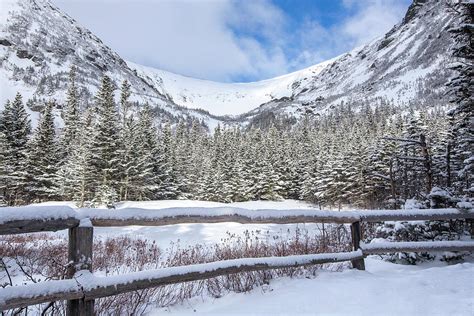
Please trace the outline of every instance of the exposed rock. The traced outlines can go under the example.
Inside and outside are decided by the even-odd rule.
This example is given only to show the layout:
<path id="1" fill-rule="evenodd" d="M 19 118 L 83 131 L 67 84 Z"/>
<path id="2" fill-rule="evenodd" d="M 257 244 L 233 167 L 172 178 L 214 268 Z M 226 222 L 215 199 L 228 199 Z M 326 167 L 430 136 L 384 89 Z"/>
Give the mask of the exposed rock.
<path id="1" fill-rule="evenodd" d="M 12 44 L 11 42 L 6 39 L 0 39 L 0 45 L 7 46 L 11 46 Z"/>
<path id="2" fill-rule="evenodd" d="M 34 56 L 31 54 L 26 50 L 21 49 L 19 50 L 18 50 L 16 55 L 20 58 L 23 59 L 30 59 Z"/>

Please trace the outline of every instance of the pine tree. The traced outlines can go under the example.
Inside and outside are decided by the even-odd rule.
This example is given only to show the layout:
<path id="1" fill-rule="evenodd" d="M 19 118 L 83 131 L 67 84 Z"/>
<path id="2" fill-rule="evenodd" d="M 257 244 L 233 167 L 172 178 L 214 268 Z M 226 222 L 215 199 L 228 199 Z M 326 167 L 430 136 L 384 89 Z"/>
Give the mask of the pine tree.
<path id="1" fill-rule="evenodd" d="M 48 102 L 45 106 L 38 124 L 32 139 L 28 147 L 28 165 L 29 169 L 28 176 L 28 189 L 30 199 L 36 201 L 47 201 L 55 198 L 58 191 L 57 186 L 58 179 L 57 174 L 59 159 L 59 154 L 55 131 L 53 110 L 54 102 Z"/>
<path id="2" fill-rule="evenodd" d="M 93 111 L 89 108 L 85 112 L 84 116 L 81 121 L 79 133 L 77 139 L 77 141 L 72 148 L 69 158 L 64 166 L 62 176 L 65 178 L 60 182 L 64 185 L 61 189 L 62 194 L 67 200 L 71 199 L 77 202 L 79 207 L 84 207 L 86 202 L 93 199 L 96 176 L 95 169 L 93 164 L 92 147 L 92 140 L 95 136 L 94 126 L 95 128 Z"/>
<path id="3" fill-rule="evenodd" d="M 119 140 L 117 144 L 117 155 L 119 160 L 117 174 L 118 172 L 120 180 L 119 187 L 119 199 L 124 200 L 133 199 L 135 183 L 135 179 L 138 172 L 139 154 L 137 149 L 141 145 L 137 143 L 137 127 L 138 125 L 134 118 L 134 116 L 129 113 L 129 108 L 130 86 L 127 81 L 124 81 L 121 86 L 120 109 L 120 118 L 121 122 Z"/>
<path id="4" fill-rule="evenodd" d="M 473 38 L 472 26 L 474 23 L 473 18 L 474 4 L 470 1 L 460 1 L 454 5 L 456 7 L 455 11 L 459 14 L 462 21 L 458 26 L 450 30 L 456 43 L 453 49 L 453 54 L 456 58 L 458 62 L 454 67 L 456 74 L 448 84 L 452 97 L 451 102 L 455 106 L 448 114 L 451 122 L 450 139 L 448 145 L 447 155 L 449 156 L 448 175 L 451 179 L 451 169 L 453 177 L 452 185 L 458 194 L 472 197 L 474 193 L 474 105 L 473 97 L 474 91 L 472 82 L 474 51 L 472 44 Z"/>
<path id="5" fill-rule="evenodd" d="M 108 76 L 104 76 L 102 80 L 102 85 L 96 97 L 96 102 L 97 118 L 96 131 L 92 146 L 92 154 L 96 177 L 96 183 L 99 188 L 95 201 L 97 204 L 110 205 L 115 201 L 103 200 L 107 197 L 111 198 L 116 197 L 120 179 L 118 171 L 119 159 L 119 120 L 114 98 L 114 89 L 112 81 Z"/>
<path id="6" fill-rule="evenodd" d="M 161 138 L 159 138 L 158 153 L 154 160 L 155 165 L 154 170 L 155 175 L 158 179 L 158 184 L 155 195 L 157 199 L 174 199 L 178 197 L 179 193 L 176 177 L 175 161 L 171 126 L 167 123 L 162 130 Z"/>
<path id="7" fill-rule="evenodd" d="M 3 131 L 0 130 L 0 206 L 7 203 L 6 199 L 8 186 L 8 176 L 10 173 L 8 162 L 8 146 L 6 137 Z"/>
<path id="8" fill-rule="evenodd" d="M 60 142 L 61 146 L 60 150 L 61 154 L 61 159 L 65 161 L 71 152 L 73 144 L 77 141 L 78 135 L 80 128 L 79 124 L 80 122 L 80 117 L 79 98 L 77 89 L 76 84 L 76 66 L 71 66 L 69 74 L 69 82 L 68 89 L 66 95 L 66 101 L 65 108 L 63 114 L 64 126 Z"/>
<path id="9" fill-rule="evenodd" d="M 129 113 L 130 107 L 129 99 L 131 95 L 131 86 L 127 80 L 124 80 L 121 86 L 120 108 L 121 111 L 122 119 L 128 118 L 127 117 Z"/>
<path id="10" fill-rule="evenodd" d="M 31 126 L 29 117 L 25 110 L 22 100 L 21 94 L 17 93 L 13 102 L 7 102 L 1 116 L 0 123 L 0 132 L 3 132 L 6 143 L 6 157 L 4 162 L 7 166 L 8 172 L 4 178 L 7 187 L 5 197 L 5 199 L 9 205 L 14 205 L 24 203 L 28 201 L 26 189 L 28 171 L 27 158 L 27 154 L 28 150 L 27 146 L 31 130 Z"/>
<path id="11" fill-rule="evenodd" d="M 153 122 L 151 107 L 146 103 L 139 115 L 137 130 L 135 141 L 138 150 L 137 165 L 135 181 L 135 192 L 136 198 L 140 200 L 153 198 L 159 181 L 157 175 L 160 171 L 155 164 L 155 159 L 158 155 L 157 132 Z"/>

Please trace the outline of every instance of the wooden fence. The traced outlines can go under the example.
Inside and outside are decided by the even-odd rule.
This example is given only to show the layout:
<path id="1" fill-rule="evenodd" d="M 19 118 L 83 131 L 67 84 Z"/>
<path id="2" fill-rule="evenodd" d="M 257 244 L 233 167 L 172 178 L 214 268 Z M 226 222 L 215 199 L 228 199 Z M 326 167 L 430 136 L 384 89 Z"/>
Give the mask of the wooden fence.
<path id="1" fill-rule="evenodd" d="M 63 212 L 56 207 L 49 214 L 47 208 L 10 208 L 5 217 L 0 216 L 0 235 L 63 230 L 69 229 L 68 267 L 67 280 L 49 281 L 28 285 L 8 287 L 0 289 L 0 310 L 4 310 L 60 300 L 67 300 L 67 315 L 94 315 L 94 299 L 164 285 L 205 279 L 239 272 L 286 268 L 347 261 L 351 261 L 353 267 L 360 270 L 365 270 L 364 257 L 373 254 L 399 252 L 434 251 L 474 251 L 474 242 L 458 241 L 426 242 L 395 242 L 379 244 L 361 244 L 361 223 L 400 220 L 408 221 L 419 220 L 443 220 L 466 219 L 473 229 L 474 210 L 463 211 L 452 209 L 434 210 L 341 212 L 310 210 L 289 210 L 285 211 L 267 210 L 247 210 L 226 208 L 154 210 L 84 210 Z M 297 256 L 258 258 L 246 258 L 131 273 L 119 276 L 97 277 L 92 274 L 93 262 L 93 226 L 125 226 L 132 225 L 157 226 L 187 223 L 224 223 L 222 222 L 287 224 L 302 223 L 342 223 L 351 225 L 352 252 L 314 254 Z"/>

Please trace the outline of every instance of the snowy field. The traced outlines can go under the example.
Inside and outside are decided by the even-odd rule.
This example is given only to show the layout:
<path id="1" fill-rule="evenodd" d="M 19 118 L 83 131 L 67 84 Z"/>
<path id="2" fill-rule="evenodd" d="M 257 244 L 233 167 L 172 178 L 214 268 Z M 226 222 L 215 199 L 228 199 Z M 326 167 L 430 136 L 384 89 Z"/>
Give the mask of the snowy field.
<path id="1" fill-rule="evenodd" d="M 148 315 L 320 315 L 474 315 L 474 261 L 472 257 L 465 263 L 449 265 L 442 262 L 434 262 L 413 266 L 389 263 L 381 260 L 376 255 L 366 259 L 366 271 L 347 269 L 341 272 L 322 270 L 313 278 L 281 278 L 272 280 L 269 285 L 258 287 L 247 293 L 228 293 L 219 299 L 209 296 L 196 297 L 182 304 L 153 310 Z M 297 226 L 306 229 L 311 233 L 320 231 L 317 224 L 282 225 L 264 224 L 253 225 L 233 223 L 219 223 L 215 224 L 185 224 L 156 227 L 146 227 L 134 226 L 126 227 L 94 228 L 95 237 L 111 237 L 123 235 L 157 241 L 158 245 L 165 248 L 178 241 L 181 247 L 198 243 L 210 245 L 219 242 L 230 234 L 242 235 L 245 231 L 262 232 L 267 235 L 292 236 Z M 226 204 L 200 201 L 171 201 L 125 202 L 118 204 L 117 209 L 126 208 L 160 209 L 175 207 L 208 207 L 231 206 L 250 209 L 304 209 L 316 206 L 303 202 L 289 200 L 280 202 L 271 202 L 261 201 Z M 74 205 L 66 202 L 49 202 L 41 205 Z"/>
<path id="2" fill-rule="evenodd" d="M 208 297 L 194 299 L 182 305 L 152 311 L 151 315 L 272 315 L 411 315 L 415 316 L 428 315 L 474 315 L 474 263 L 465 263 L 448 266 L 441 263 L 437 266 L 429 265 L 413 266 L 394 264 L 370 257 L 366 262 L 366 271 L 348 270 L 341 272 L 322 271 L 313 279 L 303 278 L 299 279 L 281 278 L 273 281 L 267 286 L 256 288 L 249 293 L 230 293 L 221 298 L 216 299 Z"/>
<path id="3" fill-rule="evenodd" d="M 250 224 L 228 223 L 211 223 L 209 224 L 183 224 L 154 227 L 138 226 L 114 227 L 98 227 L 93 230 L 96 237 L 107 237 L 126 236 L 156 241 L 159 246 L 163 248 L 169 247 L 173 243 L 179 243 L 180 246 L 192 245 L 197 243 L 209 245 L 215 244 L 228 237 L 228 234 L 235 234 L 241 236 L 247 231 L 256 233 L 266 237 L 277 236 L 284 237 L 294 235 L 296 228 L 306 229 L 311 233 L 319 233 L 320 224 L 290 224 L 286 225 L 270 224 Z M 259 201 L 239 202 L 227 204 L 215 202 L 184 200 L 164 200 L 160 201 L 130 202 L 124 202 L 117 205 L 117 209 L 126 208 L 159 209 L 178 207 L 208 207 L 231 206 L 252 209 L 297 209 L 314 208 L 315 206 L 305 202 L 293 200 L 287 200 L 279 202 L 265 201 Z M 75 208 L 74 203 L 63 202 L 49 202 L 36 205 L 67 205 Z M 67 231 L 62 231 L 57 233 L 66 236 Z"/>

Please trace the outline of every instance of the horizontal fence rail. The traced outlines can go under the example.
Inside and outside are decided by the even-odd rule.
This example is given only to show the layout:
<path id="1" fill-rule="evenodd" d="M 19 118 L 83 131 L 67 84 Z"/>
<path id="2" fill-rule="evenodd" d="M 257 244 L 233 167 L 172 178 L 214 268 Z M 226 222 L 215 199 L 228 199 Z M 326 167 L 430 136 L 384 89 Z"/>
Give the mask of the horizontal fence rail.
<path id="1" fill-rule="evenodd" d="M 206 208 L 175 208 L 155 210 L 143 209 L 122 209 L 114 210 L 92 209 L 81 209 L 75 210 L 65 206 L 9 207 L 0 209 L 0 235 L 63 230 L 78 226 L 81 219 L 89 218 L 94 226 L 103 227 L 128 226 L 134 225 L 147 226 L 160 226 L 189 223 L 212 223 L 235 222 L 245 224 L 284 224 L 307 223 L 332 223 L 349 224 L 362 221 L 367 222 L 430 220 L 474 219 L 474 211 L 470 210 L 463 211 L 456 209 L 411 210 L 343 211 L 339 212 L 333 211 L 323 211 L 315 209 L 273 210 L 252 210 L 228 207 Z"/>
<path id="2" fill-rule="evenodd" d="M 369 222 L 401 221 L 423 221 L 444 220 L 467 219 L 474 219 L 474 212 L 471 210 L 445 209 L 415 209 L 413 210 L 394 210 L 361 211 L 357 211 L 360 217 L 360 221 Z"/>
<path id="3" fill-rule="evenodd" d="M 360 248 L 363 252 L 365 256 L 375 254 L 379 254 L 399 252 L 411 252 L 434 251 L 474 251 L 474 242 L 470 241 L 436 241 L 434 242 L 389 242 L 377 243 L 361 244 Z"/>
<path id="4" fill-rule="evenodd" d="M 351 212 L 344 212 L 324 211 L 312 209 L 276 210 L 268 210 L 262 209 L 252 210 L 230 207 L 216 207 L 214 208 L 173 208 L 154 210 L 132 209 L 120 209 L 113 211 L 107 210 L 83 209 L 78 212 L 80 216 L 90 218 L 94 226 L 124 226 L 133 225 L 156 226 L 190 223 L 214 223 L 233 222 L 245 224 L 284 224 L 307 223 L 351 223 L 359 220 L 358 214 Z"/>
<path id="5" fill-rule="evenodd" d="M 80 221 L 77 211 L 67 206 L 28 206 L 24 207 L 0 207 L 0 235 L 19 234 L 37 232 L 55 231 L 67 229 L 78 226 Z"/>
<path id="6" fill-rule="evenodd" d="M 319 264 L 340 262 L 363 258 L 362 250 L 350 252 L 304 255 L 299 255 L 280 257 L 245 258 L 185 266 L 165 268 L 131 273 L 123 275 L 104 277 L 98 277 L 84 271 L 79 272 L 73 280 L 50 281 L 41 283 L 0 289 L 0 305 L 2 310 L 23 307 L 32 304 L 26 304 L 34 300 L 34 304 L 45 303 L 59 298 L 64 299 L 81 299 L 90 300 L 165 285 L 191 281 L 196 281 L 241 272 L 300 267 Z"/>
<path id="7" fill-rule="evenodd" d="M 208 208 L 174 208 L 158 210 L 134 209 L 105 210 L 91 209 L 74 209 L 62 206 L 43 206 L 39 207 L 24 207 L 0 208 L 0 235 L 62 230 L 69 229 L 69 260 L 71 264 L 68 273 L 69 279 L 19 286 L 7 287 L 0 290 L 0 310 L 4 310 L 60 300 L 68 300 L 68 315 L 93 315 L 94 299 L 170 284 L 201 280 L 241 272 L 300 267 L 318 264 L 351 261 L 353 267 L 361 270 L 365 270 L 364 257 L 368 255 L 398 252 L 443 251 L 474 251 L 474 242 L 466 241 L 404 242 L 385 242 L 365 244 L 361 242 L 361 222 L 436 220 L 467 219 L 471 225 L 474 218 L 474 211 L 453 209 L 377 211 L 324 211 L 312 209 L 282 210 L 250 210 L 230 207 Z M 261 224 L 330 223 L 351 224 L 352 245 L 353 251 L 341 253 L 328 253 L 281 257 L 245 258 L 138 272 L 115 276 L 99 277 L 92 274 L 92 256 L 93 226 L 124 226 L 133 225 L 158 226 L 188 223 L 221 223 L 224 222 L 236 222 L 246 224 Z"/>

